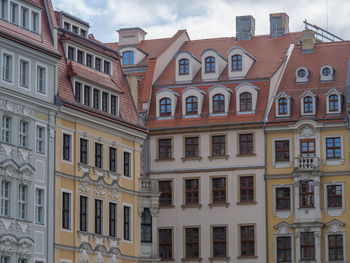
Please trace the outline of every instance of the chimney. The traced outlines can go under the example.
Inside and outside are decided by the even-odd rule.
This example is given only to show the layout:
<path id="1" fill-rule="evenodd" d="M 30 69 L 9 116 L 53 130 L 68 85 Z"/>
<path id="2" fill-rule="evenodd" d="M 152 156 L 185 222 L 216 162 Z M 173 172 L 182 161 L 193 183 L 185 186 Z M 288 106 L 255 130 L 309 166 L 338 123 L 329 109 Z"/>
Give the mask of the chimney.
<path id="1" fill-rule="evenodd" d="M 252 39 L 252 38 L 255 34 L 255 20 L 253 16 L 247 15 L 249 16 L 237 16 L 236 19 L 236 39 L 237 41 L 248 40 Z"/>
<path id="2" fill-rule="evenodd" d="M 313 53 L 314 46 L 315 42 L 315 35 L 313 31 L 311 30 L 305 30 L 303 31 L 302 46 L 302 53 Z"/>
<path id="3" fill-rule="evenodd" d="M 275 14 L 270 14 L 270 38 L 277 38 L 283 36 L 285 36 L 288 32 L 289 34 L 289 16 L 285 13 L 273 13 Z"/>
<path id="4" fill-rule="evenodd" d="M 145 36 L 147 33 L 142 29 L 138 27 L 135 27 L 131 28 L 122 28 L 118 30 L 117 31 L 119 35 L 119 45 L 127 45 L 138 44 L 143 40 L 145 40 Z"/>

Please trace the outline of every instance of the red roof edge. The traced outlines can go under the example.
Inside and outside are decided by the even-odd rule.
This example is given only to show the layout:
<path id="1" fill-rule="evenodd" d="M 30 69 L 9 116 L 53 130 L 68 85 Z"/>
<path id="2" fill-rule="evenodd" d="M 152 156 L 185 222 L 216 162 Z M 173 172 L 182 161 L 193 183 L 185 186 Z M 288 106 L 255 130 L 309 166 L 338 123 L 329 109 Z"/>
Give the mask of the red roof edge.
<path id="1" fill-rule="evenodd" d="M 149 61 L 147 72 L 146 72 L 143 85 L 139 90 L 139 97 L 138 108 L 141 112 L 142 108 L 142 103 L 144 102 L 148 102 L 149 104 L 151 96 L 152 88 L 152 84 L 155 66 L 156 66 L 157 59 L 155 58 L 150 58 Z"/>

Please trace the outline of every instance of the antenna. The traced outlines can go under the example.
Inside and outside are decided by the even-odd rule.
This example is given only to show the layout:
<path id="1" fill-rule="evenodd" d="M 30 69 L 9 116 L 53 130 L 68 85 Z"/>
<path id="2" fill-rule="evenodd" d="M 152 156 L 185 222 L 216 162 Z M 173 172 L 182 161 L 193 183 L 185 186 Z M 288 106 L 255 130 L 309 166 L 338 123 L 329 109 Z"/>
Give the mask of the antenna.
<path id="1" fill-rule="evenodd" d="M 326 26 L 328 32 L 328 1 L 329 0 L 326 0 L 327 4 L 326 13 L 327 11 L 326 15 L 327 21 L 326 19 L 327 23 L 327 25 L 326 23 L 327 27 Z"/>

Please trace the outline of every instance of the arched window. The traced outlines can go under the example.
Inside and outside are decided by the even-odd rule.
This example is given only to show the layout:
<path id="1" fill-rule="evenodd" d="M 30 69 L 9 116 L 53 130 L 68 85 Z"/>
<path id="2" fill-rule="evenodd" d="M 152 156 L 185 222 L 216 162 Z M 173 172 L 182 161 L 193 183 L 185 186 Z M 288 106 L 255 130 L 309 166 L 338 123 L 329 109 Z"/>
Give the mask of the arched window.
<path id="1" fill-rule="evenodd" d="M 205 71 L 206 73 L 215 72 L 215 58 L 211 56 L 206 58 L 205 59 Z"/>
<path id="2" fill-rule="evenodd" d="M 310 96 L 308 96 L 303 99 L 304 107 L 304 113 L 313 113 L 313 98 Z"/>
<path id="3" fill-rule="evenodd" d="M 338 96 L 336 95 L 330 95 L 329 98 L 329 111 L 332 112 L 338 112 L 339 108 Z"/>
<path id="4" fill-rule="evenodd" d="M 149 208 L 144 208 L 144 210 L 141 216 L 141 242 L 152 242 L 152 218 Z"/>
<path id="5" fill-rule="evenodd" d="M 252 97 L 251 93 L 247 92 L 243 92 L 245 93 L 240 94 L 240 111 L 252 111 Z"/>
<path id="6" fill-rule="evenodd" d="M 280 115 L 284 115 L 288 114 L 287 101 L 287 99 L 285 98 L 280 98 L 278 101 L 278 114 Z"/>
<path id="7" fill-rule="evenodd" d="M 189 115 L 193 115 L 198 114 L 198 102 L 197 97 L 193 96 L 191 96 L 186 99 L 186 114 Z"/>
<path id="8" fill-rule="evenodd" d="M 237 71 L 242 70 L 242 56 L 240 55 L 233 55 L 232 58 L 232 71 Z"/>
<path id="9" fill-rule="evenodd" d="M 189 60 L 187 59 L 181 59 L 179 62 L 179 75 L 185 75 L 189 74 Z"/>
<path id="10" fill-rule="evenodd" d="M 160 116 L 170 116 L 171 114 L 171 100 L 168 98 L 164 98 L 160 100 Z"/>
<path id="11" fill-rule="evenodd" d="M 215 94 L 217 95 L 213 96 L 213 113 L 221 113 L 225 112 L 225 99 L 224 95 L 220 94 Z"/>

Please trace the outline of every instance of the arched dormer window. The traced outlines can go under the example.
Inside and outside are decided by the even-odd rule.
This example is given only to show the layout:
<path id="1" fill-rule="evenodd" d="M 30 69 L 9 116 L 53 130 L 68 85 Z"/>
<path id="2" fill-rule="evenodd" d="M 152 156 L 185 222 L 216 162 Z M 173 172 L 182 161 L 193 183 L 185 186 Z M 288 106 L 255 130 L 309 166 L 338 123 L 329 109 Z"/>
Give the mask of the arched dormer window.
<path id="1" fill-rule="evenodd" d="M 308 96 L 304 97 L 303 101 L 304 109 L 304 113 L 313 113 L 313 98 L 311 96 Z"/>
<path id="2" fill-rule="evenodd" d="M 339 100 L 338 95 L 337 95 L 334 94 L 329 96 L 329 112 L 338 112 L 339 110 Z"/>
<path id="3" fill-rule="evenodd" d="M 160 116 L 171 116 L 171 100 L 168 98 L 164 98 L 160 100 Z"/>
<path id="4" fill-rule="evenodd" d="M 215 58 L 211 56 L 210 56 L 206 58 L 205 59 L 205 71 L 206 73 L 215 72 Z"/>
<path id="5" fill-rule="evenodd" d="M 288 113 L 288 101 L 287 99 L 283 97 L 278 100 L 278 115 L 287 115 Z"/>
<path id="6" fill-rule="evenodd" d="M 187 59 L 182 59 L 180 60 L 179 61 L 179 75 L 185 75 L 189 74 L 189 60 Z"/>
<path id="7" fill-rule="evenodd" d="M 303 94 L 301 96 L 300 94 L 301 101 L 300 106 L 301 104 L 301 115 L 312 115 L 316 113 L 316 104 L 317 98 L 316 94 L 315 94 L 309 90 L 305 90 Z"/>
<path id="8" fill-rule="evenodd" d="M 152 242 L 152 218 L 149 208 L 145 208 L 141 216 L 141 242 Z"/>
<path id="9" fill-rule="evenodd" d="M 326 96 L 326 110 L 327 114 L 336 114 L 341 113 L 342 109 L 342 97 L 343 97 L 342 93 L 338 91 L 334 88 L 332 88 L 325 94 Z"/>
<path id="10" fill-rule="evenodd" d="M 197 97 L 193 96 L 191 96 L 186 99 L 186 115 L 197 115 L 198 113 L 198 101 Z"/>
<path id="11" fill-rule="evenodd" d="M 252 111 L 252 94 L 248 92 L 243 92 L 245 93 L 240 94 L 240 111 Z"/>
<path id="12" fill-rule="evenodd" d="M 242 56 L 240 55 L 233 55 L 232 58 L 232 71 L 237 71 L 242 70 Z"/>
<path id="13" fill-rule="evenodd" d="M 213 96 L 213 113 L 224 113 L 225 111 L 225 96 L 221 94 L 217 94 Z"/>

